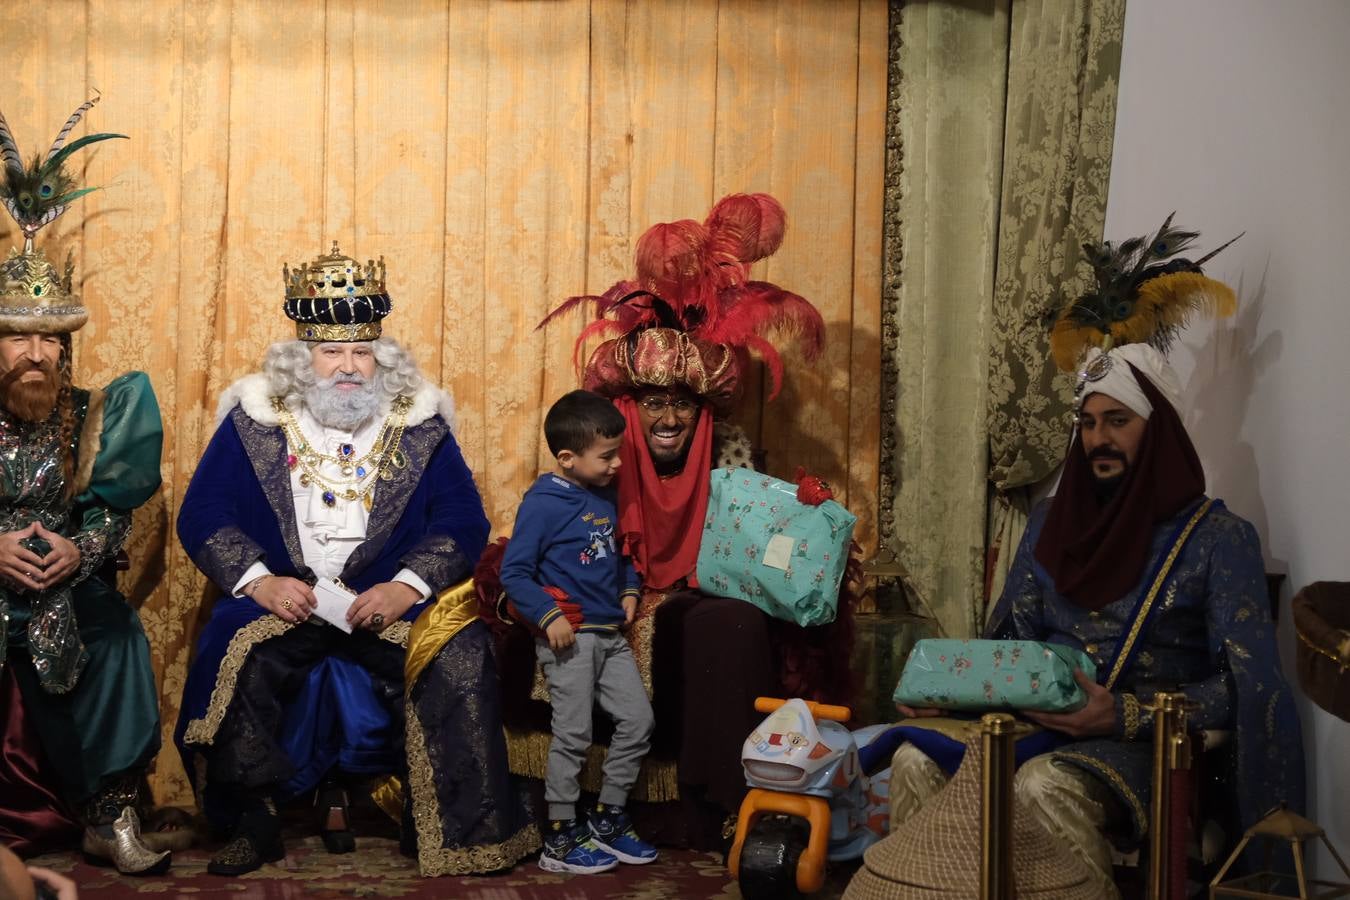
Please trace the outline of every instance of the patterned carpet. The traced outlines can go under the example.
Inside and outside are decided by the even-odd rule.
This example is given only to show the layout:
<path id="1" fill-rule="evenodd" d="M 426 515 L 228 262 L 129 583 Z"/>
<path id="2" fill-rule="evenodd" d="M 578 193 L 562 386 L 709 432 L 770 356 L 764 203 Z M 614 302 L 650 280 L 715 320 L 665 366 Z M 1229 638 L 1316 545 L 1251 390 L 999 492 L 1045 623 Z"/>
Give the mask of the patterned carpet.
<path id="1" fill-rule="evenodd" d="M 646 866 L 621 866 L 612 872 L 594 876 L 571 876 L 546 873 L 531 858 L 511 872 L 497 876 L 427 879 L 418 877 L 414 863 L 399 853 L 396 841 L 385 838 L 361 838 L 356 853 L 340 856 L 327 855 L 317 837 L 287 839 L 287 859 L 235 880 L 206 874 L 210 849 L 194 849 L 176 855 L 173 868 L 168 876 L 136 879 L 119 876 L 115 871 L 91 866 L 75 854 L 53 854 L 29 861 L 70 876 L 77 882 L 82 900 L 158 895 L 162 897 L 227 897 L 239 900 L 368 897 L 414 898 L 451 897 L 466 900 L 543 900 L 548 897 L 569 900 L 736 900 L 742 895 L 721 862 L 720 855 L 665 849 L 657 862 Z M 827 899 L 841 896 L 852 868 L 833 870 L 824 890 L 813 896 Z"/>

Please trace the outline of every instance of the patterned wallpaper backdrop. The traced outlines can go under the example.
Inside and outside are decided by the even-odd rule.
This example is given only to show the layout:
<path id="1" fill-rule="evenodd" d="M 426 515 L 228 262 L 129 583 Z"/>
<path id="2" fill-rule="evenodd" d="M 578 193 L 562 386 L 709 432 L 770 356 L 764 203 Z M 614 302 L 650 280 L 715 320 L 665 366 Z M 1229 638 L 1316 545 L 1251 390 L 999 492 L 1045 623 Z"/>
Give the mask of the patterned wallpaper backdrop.
<path id="1" fill-rule="evenodd" d="M 813 370 L 794 370 L 783 396 L 766 407 L 757 376 L 739 414 L 779 475 L 803 464 L 829 479 L 862 520 L 860 536 L 873 549 L 878 470 L 880 261 L 888 11 L 881 0 L 793 2 L 399 2 L 220 0 L 49 0 L 11 18 L 0 35 L 0 104 L 25 154 L 47 146 L 67 115 L 97 88 L 104 98 L 80 128 L 129 134 L 82 153 L 87 183 L 102 186 L 42 235 L 49 252 L 73 251 L 91 317 L 75 346 L 78 381 L 99 386 L 131 367 L 150 372 L 166 418 L 165 487 L 138 517 L 123 588 L 140 607 L 160 680 L 166 747 L 207 587 L 171 533 L 177 506 L 213 424 L 216 397 L 227 384 L 256 367 L 266 345 L 291 333 L 280 311 L 282 262 L 310 260 L 335 239 L 352 255 L 386 257 L 395 307 L 386 332 L 410 345 L 425 371 L 455 393 L 461 439 L 497 533 L 508 533 L 520 494 L 548 458 L 538 435 L 545 405 L 576 383 L 569 353 L 580 319 L 537 333 L 531 329 L 552 305 L 574 292 L 598 292 L 630 271 L 633 241 L 653 221 L 703 217 L 717 197 L 733 191 L 772 191 L 789 209 L 789 230 L 783 249 L 756 272 L 815 301 L 828 323 L 828 353 Z M 162 753 L 152 782 L 161 800 L 188 802 L 186 783 L 172 751 Z"/>

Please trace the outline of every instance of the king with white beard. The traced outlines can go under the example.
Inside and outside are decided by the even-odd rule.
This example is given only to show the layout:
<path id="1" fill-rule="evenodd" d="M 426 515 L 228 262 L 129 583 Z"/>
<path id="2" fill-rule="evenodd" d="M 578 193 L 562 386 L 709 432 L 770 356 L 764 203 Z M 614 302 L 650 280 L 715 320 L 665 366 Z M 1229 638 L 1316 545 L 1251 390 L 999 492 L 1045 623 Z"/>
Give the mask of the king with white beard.
<path id="1" fill-rule="evenodd" d="M 277 802 L 318 789 L 319 828 L 329 852 L 344 853 L 355 847 L 347 819 L 346 787 L 359 778 L 385 775 L 378 794 L 403 827 L 403 846 L 426 874 L 481 872 L 508 867 L 539 843 L 507 774 L 490 635 L 474 615 L 473 593 L 463 588 L 489 536 L 481 500 L 452 432 L 453 407 L 448 394 L 423 379 L 407 350 L 379 334 L 390 307 L 383 260 L 362 265 L 334 247 L 331 253 L 285 274 L 285 314 L 297 323 L 297 340 L 272 345 L 259 372 L 228 388 L 219 405 L 219 424 L 186 493 L 178 521 L 179 538 L 195 563 L 220 591 L 187 681 L 177 739 L 209 819 L 232 836 L 207 867 L 216 874 L 240 875 L 283 857 Z M 320 615 L 317 595 L 338 596 L 345 588 L 351 600 Z"/>

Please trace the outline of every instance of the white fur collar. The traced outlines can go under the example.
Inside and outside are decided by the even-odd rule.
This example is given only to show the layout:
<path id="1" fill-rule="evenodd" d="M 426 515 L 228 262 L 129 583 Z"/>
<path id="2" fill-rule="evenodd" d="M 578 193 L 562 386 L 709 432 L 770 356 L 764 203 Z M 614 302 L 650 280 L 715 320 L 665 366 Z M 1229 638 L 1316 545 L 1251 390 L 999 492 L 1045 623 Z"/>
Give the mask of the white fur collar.
<path id="1" fill-rule="evenodd" d="M 280 420 L 271 403 L 271 394 L 266 377 L 259 372 L 241 378 L 223 392 L 217 407 L 215 421 L 218 426 L 236 405 L 242 406 L 244 413 L 260 425 L 274 427 L 280 424 Z M 455 411 L 453 399 L 447 392 L 424 380 L 422 384 L 412 396 L 412 403 L 405 422 L 409 426 L 417 426 L 438 413 L 453 432 L 455 425 Z M 381 416 L 389 414 L 386 408 L 380 412 Z"/>

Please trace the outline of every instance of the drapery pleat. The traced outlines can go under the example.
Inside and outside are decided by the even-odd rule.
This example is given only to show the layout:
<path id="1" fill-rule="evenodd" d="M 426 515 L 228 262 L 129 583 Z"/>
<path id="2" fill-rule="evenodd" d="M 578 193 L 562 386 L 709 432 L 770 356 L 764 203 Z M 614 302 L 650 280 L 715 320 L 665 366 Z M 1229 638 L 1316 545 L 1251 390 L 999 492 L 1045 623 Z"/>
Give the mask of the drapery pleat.
<path id="1" fill-rule="evenodd" d="M 811 299 L 824 313 L 830 339 L 825 359 L 807 371 L 789 351 L 789 388 L 770 406 L 757 372 L 737 413 L 777 475 L 790 475 L 799 463 L 824 476 L 861 519 L 858 534 L 873 549 L 879 454 L 880 255 L 888 13 L 882 0 L 805 0 L 768 4 L 747 0 L 492 2 L 337 0 L 50 0 L 10 17 L 0 35 L 0 104 L 26 155 L 47 147 L 68 113 L 97 89 L 103 99 L 80 128 L 130 134 L 75 157 L 89 184 L 101 186 L 40 236 L 50 256 L 72 251 L 91 320 L 75 342 L 77 381 L 97 387 L 130 367 L 149 371 L 166 418 L 164 488 L 137 517 L 123 590 L 139 605 L 160 684 L 164 727 L 173 725 L 207 586 L 171 535 L 176 508 L 213 425 L 216 398 L 231 381 L 256 368 L 266 345 L 293 334 L 281 313 L 281 265 L 313 259 L 334 239 L 353 256 L 385 256 L 395 308 L 385 332 L 408 345 L 428 375 L 454 391 L 461 440 L 497 534 L 509 532 L 520 495 L 549 457 L 540 437 L 542 414 L 552 400 L 578 383 L 569 358 L 581 318 L 533 332 L 545 312 L 570 294 L 597 293 L 631 272 L 633 242 L 653 221 L 703 217 L 717 197 L 732 191 L 770 191 L 788 207 L 789 229 L 781 251 L 754 271 Z M 152 778 L 160 800 L 191 802 L 178 762 L 166 753 Z"/>
<path id="2" fill-rule="evenodd" d="M 892 99 L 888 128 L 886 333 L 895 337 L 888 347 L 887 436 L 896 449 L 888 458 L 893 541 L 915 591 L 947 634 L 966 637 L 980 632 L 988 589 L 1006 566 L 990 549 L 1012 554 L 1026 517 L 1012 514 L 1022 497 L 990 503 L 992 493 L 1028 485 L 1050 474 L 1063 452 L 1071 384 L 1054 374 L 1039 314 L 1054 291 L 1080 288 L 1079 243 L 1102 236 L 1125 0 L 981 0 L 953 2 L 892 2 Z"/>

